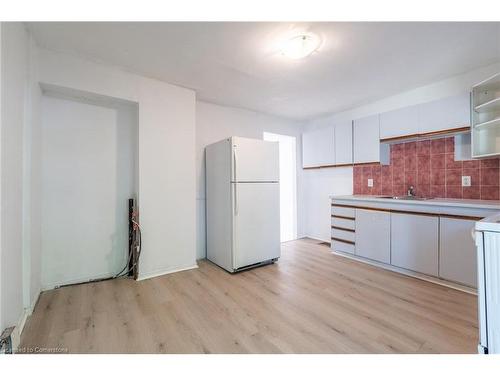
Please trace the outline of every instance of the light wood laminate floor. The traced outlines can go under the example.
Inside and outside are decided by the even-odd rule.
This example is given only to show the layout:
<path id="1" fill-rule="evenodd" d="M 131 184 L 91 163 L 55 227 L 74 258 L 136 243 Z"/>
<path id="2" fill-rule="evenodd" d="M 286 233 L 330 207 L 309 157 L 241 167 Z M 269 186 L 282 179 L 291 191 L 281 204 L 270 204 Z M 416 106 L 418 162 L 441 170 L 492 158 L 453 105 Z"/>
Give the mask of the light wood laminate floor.
<path id="1" fill-rule="evenodd" d="M 167 275 L 139 282 L 123 279 L 66 287 L 43 293 L 23 333 L 21 347 L 61 348 L 77 353 L 358 353 L 475 353 L 478 339 L 476 296 L 384 270 L 330 253 L 329 248 L 312 240 L 299 240 L 283 244 L 281 259 L 275 264 L 232 275 L 207 261 L 200 261 L 198 269 Z"/>

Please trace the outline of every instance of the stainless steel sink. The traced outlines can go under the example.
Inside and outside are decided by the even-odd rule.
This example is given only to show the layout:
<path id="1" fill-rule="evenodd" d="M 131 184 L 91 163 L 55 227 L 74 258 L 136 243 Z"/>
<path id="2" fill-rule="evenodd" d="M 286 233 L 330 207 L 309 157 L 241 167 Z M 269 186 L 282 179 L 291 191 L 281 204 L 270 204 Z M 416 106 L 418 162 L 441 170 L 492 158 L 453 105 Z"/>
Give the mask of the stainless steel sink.
<path id="1" fill-rule="evenodd" d="M 387 199 L 402 200 L 413 200 L 420 201 L 433 199 L 431 198 L 420 197 L 412 196 L 380 196 L 379 198 Z"/>

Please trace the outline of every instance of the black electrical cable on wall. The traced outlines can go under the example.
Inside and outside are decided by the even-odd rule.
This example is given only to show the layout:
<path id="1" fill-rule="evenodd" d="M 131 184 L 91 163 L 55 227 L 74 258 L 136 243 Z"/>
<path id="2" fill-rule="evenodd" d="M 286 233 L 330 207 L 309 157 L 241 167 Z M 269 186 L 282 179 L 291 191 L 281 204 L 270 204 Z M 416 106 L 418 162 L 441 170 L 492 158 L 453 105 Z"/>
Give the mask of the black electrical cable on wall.
<path id="1" fill-rule="evenodd" d="M 129 255 L 126 264 L 122 270 L 116 274 L 113 278 L 117 278 L 123 276 L 128 273 L 136 267 L 139 260 L 141 254 L 142 244 L 142 235 L 141 231 L 140 226 L 138 223 L 133 220 L 132 219 L 132 223 L 137 226 L 138 235 L 137 260 L 132 266 L 132 268 L 128 268 L 133 251 L 129 251 Z"/>

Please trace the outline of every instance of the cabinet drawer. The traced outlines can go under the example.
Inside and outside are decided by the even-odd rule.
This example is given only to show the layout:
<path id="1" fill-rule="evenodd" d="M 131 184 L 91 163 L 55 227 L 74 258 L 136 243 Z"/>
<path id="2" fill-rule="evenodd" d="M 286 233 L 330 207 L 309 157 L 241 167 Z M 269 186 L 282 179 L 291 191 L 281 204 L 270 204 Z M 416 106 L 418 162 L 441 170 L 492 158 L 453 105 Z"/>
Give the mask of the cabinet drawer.
<path id="1" fill-rule="evenodd" d="M 346 217 L 355 218 L 355 210 L 354 208 L 342 207 L 332 206 L 331 209 L 331 214 L 334 215 L 342 216 Z"/>
<path id="2" fill-rule="evenodd" d="M 336 217 L 332 217 L 332 226 L 334 226 L 347 229 L 355 229 L 355 220 L 347 219 Z"/>
<path id="3" fill-rule="evenodd" d="M 344 230 L 340 229 L 332 228 L 331 235 L 332 238 L 337 238 L 348 241 L 355 242 L 355 236 L 356 238 L 355 232 Z"/>
<path id="4" fill-rule="evenodd" d="M 331 249 L 335 251 L 339 251 L 348 253 L 353 254 L 354 254 L 355 250 L 355 245 L 339 241 L 333 240 L 332 239 L 331 245 Z"/>

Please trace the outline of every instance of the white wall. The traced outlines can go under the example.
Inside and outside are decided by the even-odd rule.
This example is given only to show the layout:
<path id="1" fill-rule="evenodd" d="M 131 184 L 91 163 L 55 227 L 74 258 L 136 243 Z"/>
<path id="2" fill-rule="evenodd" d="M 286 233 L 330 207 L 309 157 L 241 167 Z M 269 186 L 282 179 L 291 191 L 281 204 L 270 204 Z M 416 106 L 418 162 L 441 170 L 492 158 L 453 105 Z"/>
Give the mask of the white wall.
<path id="1" fill-rule="evenodd" d="M 3 131 L 3 69 L 3 50 L 4 46 L 3 39 L 3 25 L 4 24 L 0 23 L 0 331 L 3 331 L 4 327 L 3 314 L 3 306 L 2 301 L 3 299 L 2 294 L 3 296 L 2 256 L 2 235 L 1 231 L 2 223 L 2 190 L 1 175 L 2 167 L 1 167 L 3 159 L 2 156 L 2 147 L 3 139 L 2 135 Z"/>
<path id="2" fill-rule="evenodd" d="M 32 189 L 33 175 L 32 164 L 37 158 L 31 154 L 31 140 L 36 135 L 39 110 L 40 89 L 36 81 L 37 72 L 36 67 L 37 56 L 35 42 L 22 23 L 2 23 L 0 28 L 2 37 L 1 48 L 2 80 L 0 78 L 2 103 L 1 120 L 2 143 L 1 170 L 1 208 L 0 287 L 0 331 L 9 325 L 16 325 L 13 335 L 14 345 L 18 344 L 20 336 L 26 317 L 31 313 L 40 291 L 40 256 L 39 237 L 33 235 L 39 223 L 38 218 L 32 208 L 36 206 L 31 198 L 39 193 Z"/>
<path id="3" fill-rule="evenodd" d="M 40 162 L 37 142 L 31 142 L 40 137 L 40 122 L 41 112 L 40 108 L 42 92 L 38 83 L 37 56 L 38 50 L 32 36 L 29 34 L 29 41 L 28 62 L 29 66 L 28 75 L 28 89 L 25 108 L 26 115 L 24 140 L 23 201 L 23 243 L 24 279 L 25 310 L 31 314 L 41 290 L 41 258 L 40 217 L 41 211 L 39 206 L 40 200 L 39 177 L 39 168 L 32 168 Z"/>
<path id="4" fill-rule="evenodd" d="M 195 199 L 196 195 L 195 154 L 195 95 L 194 91 L 126 72 L 118 68 L 86 61 L 69 55 L 56 53 L 46 50 L 39 50 L 39 80 L 46 86 L 54 86 L 86 92 L 105 97 L 126 100 L 137 103 L 139 108 L 138 185 L 140 218 L 143 236 L 143 249 L 140 262 L 139 273 L 141 279 L 182 269 L 196 267 L 196 218 Z"/>
<path id="5" fill-rule="evenodd" d="M 129 105 L 105 106 L 90 102 L 84 102 L 62 97 L 44 96 L 42 100 L 42 123 L 40 141 L 41 178 L 42 288 L 49 289 L 61 285 L 112 276 L 118 273 L 126 264 L 128 249 L 128 198 L 136 198 L 135 185 L 135 168 L 137 133 L 137 112 L 135 106 Z"/>
<path id="6" fill-rule="evenodd" d="M 435 100 L 469 91 L 472 85 L 500 71 L 500 64 L 495 64 L 428 85 L 411 90 L 338 113 L 333 113 L 307 122 L 304 127 L 304 131 L 311 130 L 324 127 L 337 121 L 351 120 L 408 106 Z M 303 175 L 305 199 L 307 209 L 305 219 L 307 236 L 325 241 L 330 241 L 330 226 L 329 195 L 353 194 L 352 179 L 352 167 L 344 167 L 342 168 L 332 168 L 317 170 L 304 170 Z"/>
<path id="7" fill-rule="evenodd" d="M 297 137 L 297 160 L 298 168 L 297 172 L 298 220 L 298 237 L 302 237 L 304 233 L 304 227 L 301 220 L 304 216 L 303 194 L 301 180 L 302 171 L 301 142 L 301 123 L 242 109 L 217 105 L 200 101 L 196 101 L 196 160 L 197 194 L 196 202 L 197 206 L 197 259 L 204 258 L 206 254 L 205 209 L 205 163 L 204 150 L 205 146 L 231 136 L 238 136 L 263 139 L 263 132 L 269 132 Z"/>
<path id="8" fill-rule="evenodd" d="M 25 118 L 25 98 L 27 82 L 28 62 L 28 36 L 21 23 L 2 23 L 1 42 L 2 56 L 1 99 L 1 210 L 1 270 L 1 316 L 0 331 L 9 326 L 18 324 L 23 312 L 23 235 L 22 231 L 23 215 L 23 133 Z"/>

